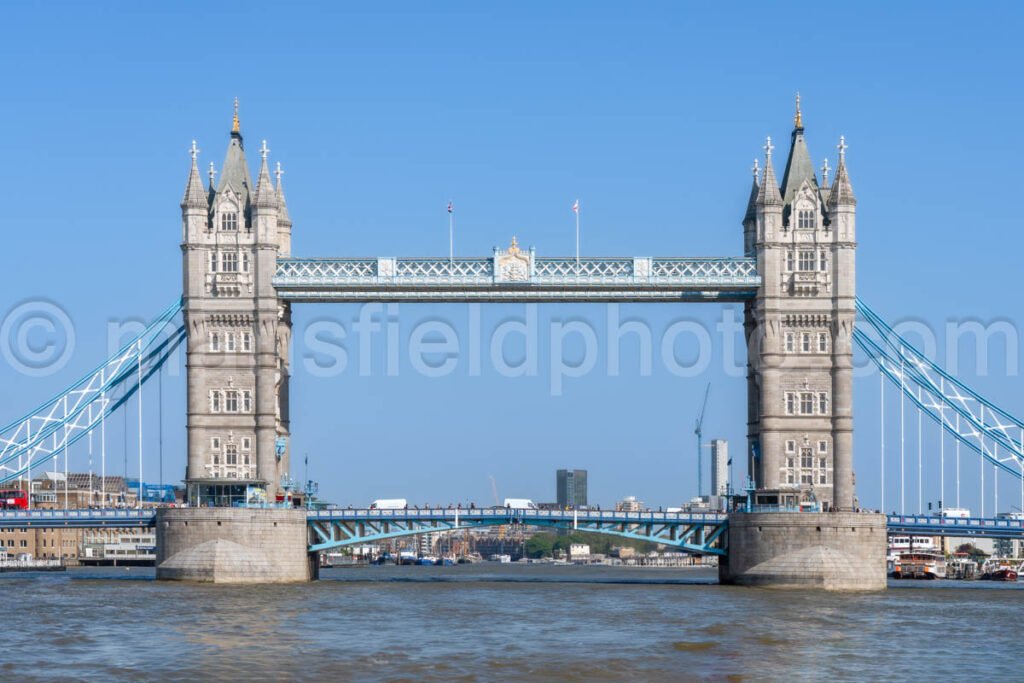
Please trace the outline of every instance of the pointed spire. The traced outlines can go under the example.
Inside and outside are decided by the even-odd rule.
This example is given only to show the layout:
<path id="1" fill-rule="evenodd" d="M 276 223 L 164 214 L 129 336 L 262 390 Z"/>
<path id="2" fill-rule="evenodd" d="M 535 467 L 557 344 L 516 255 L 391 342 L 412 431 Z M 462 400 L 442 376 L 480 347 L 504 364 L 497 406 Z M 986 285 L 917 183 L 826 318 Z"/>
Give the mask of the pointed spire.
<path id="1" fill-rule="evenodd" d="M 769 135 L 764 148 L 766 153 L 765 158 L 765 166 L 757 197 L 757 203 L 764 206 L 771 205 L 781 205 L 782 201 L 771 159 L 774 146 Z"/>
<path id="2" fill-rule="evenodd" d="M 822 189 L 828 189 L 828 183 L 829 173 L 832 169 L 831 170 L 829 166 L 827 156 L 824 160 L 823 165 L 821 169 L 822 173 Z"/>
<path id="3" fill-rule="evenodd" d="M 197 160 L 200 151 L 197 147 L 195 139 L 193 140 L 190 150 L 191 160 L 191 166 L 185 192 L 181 204 L 182 208 L 208 208 L 207 192 L 203 187 L 200 177 Z"/>
<path id="4" fill-rule="evenodd" d="M 291 224 L 290 216 L 288 212 L 281 177 L 284 173 L 279 162 L 277 162 L 275 173 L 277 183 L 276 192 L 279 205 L 279 215 L 278 219 L 279 223 L 284 223 Z"/>
<path id="5" fill-rule="evenodd" d="M 238 114 L 238 100 L 236 96 L 234 103 L 234 111 L 233 122 L 229 145 L 224 162 L 221 167 L 220 178 L 216 188 L 216 194 L 220 194 L 229 189 L 237 196 L 244 214 L 247 227 L 250 216 L 250 192 L 252 185 L 249 169 L 244 152 L 244 143 L 240 128 Z"/>
<path id="6" fill-rule="evenodd" d="M 215 178 L 216 172 L 214 162 L 210 161 L 209 166 L 208 174 L 209 180 L 209 187 L 210 191 L 214 191 L 215 187 Z"/>
<path id="7" fill-rule="evenodd" d="M 835 176 L 828 201 L 830 206 L 837 206 L 841 205 L 850 206 L 856 206 L 856 199 L 853 192 L 845 162 L 845 152 L 848 147 L 845 142 L 845 137 L 841 135 L 839 144 L 837 148 L 839 152 L 839 160 Z"/>
<path id="8" fill-rule="evenodd" d="M 817 181 L 815 177 L 813 165 L 804 137 L 800 95 L 797 93 L 794 120 L 794 126 L 791 139 L 791 146 L 784 173 L 781 189 L 783 200 L 786 205 L 791 203 L 796 193 L 806 180 L 813 186 L 817 187 Z"/>
<path id="9" fill-rule="evenodd" d="M 743 221 L 745 223 L 756 218 L 756 208 L 759 189 L 759 175 L 760 171 L 758 161 L 755 157 L 752 169 L 753 180 L 746 211 Z"/>
<path id="10" fill-rule="evenodd" d="M 276 207 L 277 203 L 277 197 L 276 192 L 270 178 L 267 159 L 270 150 L 267 147 L 266 140 L 263 140 L 260 151 L 262 159 L 261 166 L 256 185 L 255 200 L 255 205 L 259 207 Z"/>

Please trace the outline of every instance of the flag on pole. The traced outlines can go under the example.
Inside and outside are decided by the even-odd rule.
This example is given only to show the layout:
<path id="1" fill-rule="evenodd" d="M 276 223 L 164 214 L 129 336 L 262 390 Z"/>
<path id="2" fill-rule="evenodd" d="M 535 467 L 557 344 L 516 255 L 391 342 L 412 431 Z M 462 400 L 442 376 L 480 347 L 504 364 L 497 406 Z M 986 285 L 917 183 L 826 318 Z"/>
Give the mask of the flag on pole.
<path id="1" fill-rule="evenodd" d="M 454 213 L 453 212 L 453 202 L 449 201 L 449 202 L 447 206 L 447 212 L 450 214 Z"/>
<path id="2" fill-rule="evenodd" d="M 572 211 L 578 214 L 580 206 L 580 203 L 578 198 L 574 203 L 572 207 Z"/>

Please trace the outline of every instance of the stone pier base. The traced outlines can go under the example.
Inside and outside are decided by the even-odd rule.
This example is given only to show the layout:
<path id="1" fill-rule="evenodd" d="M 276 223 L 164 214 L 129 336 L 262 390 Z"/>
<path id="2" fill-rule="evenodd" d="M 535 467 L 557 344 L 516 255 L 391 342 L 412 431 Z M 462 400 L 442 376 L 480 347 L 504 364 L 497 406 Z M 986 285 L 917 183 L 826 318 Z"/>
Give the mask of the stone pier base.
<path id="1" fill-rule="evenodd" d="M 886 556 L 887 546 L 885 515 L 847 512 L 810 513 L 802 512 L 766 512 L 762 513 L 732 513 L 729 517 L 728 540 L 728 556 L 719 563 L 719 582 L 726 584 L 788 588 L 813 588 L 842 591 L 872 591 L 886 589 Z"/>
<path id="2" fill-rule="evenodd" d="M 281 583 L 304 582 L 317 578 L 317 564 L 307 551 L 307 523 L 305 510 L 226 508 L 175 508 L 158 510 L 156 520 L 156 540 L 157 544 L 156 575 L 158 580 L 177 580 L 222 583 Z"/>

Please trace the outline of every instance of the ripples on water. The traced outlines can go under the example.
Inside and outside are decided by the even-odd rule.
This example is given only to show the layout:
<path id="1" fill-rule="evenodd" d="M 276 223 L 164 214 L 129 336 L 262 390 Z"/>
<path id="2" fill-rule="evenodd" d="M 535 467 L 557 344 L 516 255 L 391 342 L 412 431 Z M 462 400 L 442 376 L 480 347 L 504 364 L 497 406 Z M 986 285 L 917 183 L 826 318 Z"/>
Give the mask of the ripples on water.
<path id="1" fill-rule="evenodd" d="M 780 680 L 960 678 L 1023 680 L 1024 640 L 1019 628 L 1024 584 L 902 582 L 885 593 L 850 595 L 721 587 L 709 570 L 485 565 L 453 567 L 391 567 L 327 570 L 320 581 L 309 585 L 241 587 L 154 582 L 152 570 L 93 569 L 34 575 L 0 575 L 6 618 L 0 658 L 0 680 L 321 680 L 469 681 L 486 680 L 618 681 L 633 680 Z"/>

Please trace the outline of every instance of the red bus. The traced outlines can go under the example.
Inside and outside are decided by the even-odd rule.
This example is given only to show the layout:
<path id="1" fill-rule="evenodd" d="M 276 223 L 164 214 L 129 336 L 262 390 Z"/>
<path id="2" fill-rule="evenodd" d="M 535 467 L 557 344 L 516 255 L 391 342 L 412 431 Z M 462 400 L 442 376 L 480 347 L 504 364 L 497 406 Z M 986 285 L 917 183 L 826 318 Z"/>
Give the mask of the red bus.
<path id="1" fill-rule="evenodd" d="M 28 499 L 27 492 L 23 490 L 0 490 L 0 509 L 28 509 Z"/>

